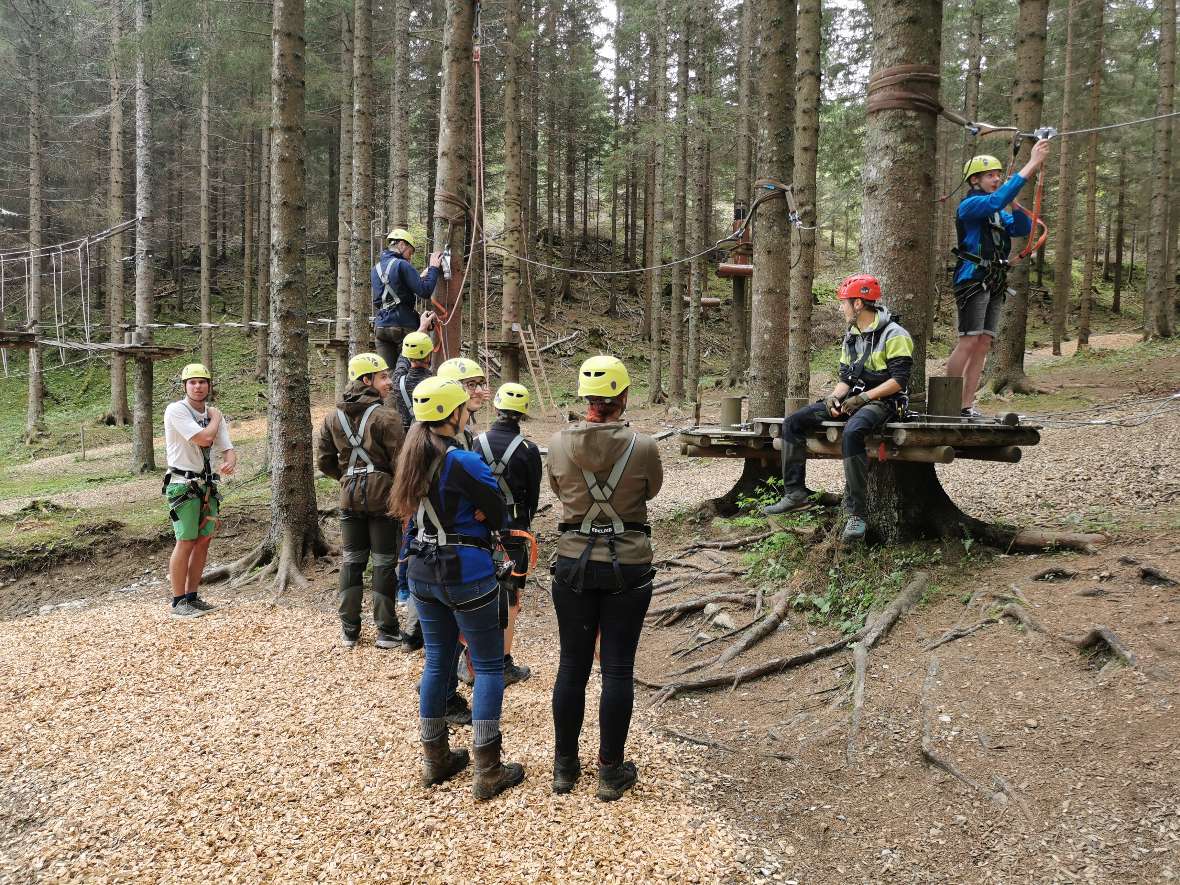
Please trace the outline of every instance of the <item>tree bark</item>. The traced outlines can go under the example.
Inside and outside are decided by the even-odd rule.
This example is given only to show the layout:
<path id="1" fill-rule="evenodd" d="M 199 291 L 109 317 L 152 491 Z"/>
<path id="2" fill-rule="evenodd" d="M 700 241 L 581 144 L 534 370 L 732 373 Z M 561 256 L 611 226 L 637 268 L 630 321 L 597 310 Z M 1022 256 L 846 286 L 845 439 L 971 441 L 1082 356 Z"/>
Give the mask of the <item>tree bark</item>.
<path id="1" fill-rule="evenodd" d="M 820 97 L 820 65 L 822 0 L 799 0 L 797 33 L 796 112 L 793 180 L 796 186 L 795 195 L 802 227 L 799 231 L 799 256 L 792 271 L 788 367 L 788 398 L 808 398 L 810 382 L 810 333 L 812 310 L 817 218 L 816 207 L 816 190 Z"/>
<path id="2" fill-rule="evenodd" d="M 1160 119 L 1154 123 L 1150 211 L 1148 230 L 1147 280 L 1144 295 L 1144 339 L 1171 337 L 1174 333 L 1174 308 L 1170 297 L 1169 262 L 1168 258 L 1170 234 L 1169 207 L 1173 119 Z M 1160 11 L 1161 23 L 1158 63 L 1159 81 L 1155 114 L 1172 114 L 1174 105 L 1176 38 L 1176 0 L 1157 0 L 1156 7 Z"/>
<path id="3" fill-rule="evenodd" d="M 667 0 L 656 0 L 656 15 L 651 34 L 652 55 L 651 76 L 653 85 L 651 162 L 652 168 L 651 225 L 650 241 L 653 267 L 663 261 L 664 251 L 662 179 L 663 173 L 666 106 L 666 49 L 665 24 L 667 13 Z M 649 289 L 652 341 L 649 368 L 649 403 L 655 404 L 663 401 L 662 360 L 663 341 L 662 314 L 662 274 L 657 268 L 650 272 Z M 679 334 L 679 330 L 673 330 L 672 334 Z M 673 293 L 674 300 L 680 296 Z"/>
<path id="4" fill-rule="evenodd" d="M 336 208 L 337 216 L 336 315 L 335 337 L 341 340 L 350 340 L 350 315 L 352 299 L 352 281 L 350 269 L 351 253 L 353 150 L 353 46 L 351 18 L 348 9 L 340 12 L 341 41 L 340 53 L 341 101 L 340 107 L 339 194 Z M 341 399 L 348 382 L 347 367 L 348 353 L 335 351 L 335 389 L 337 401 Z"/>
<path id="5" fill-rule="evenodd" d="M 519 323 L 519 294 L 521 286 L 521 264 L 513 255 L 524 255 L 524 208 L 522 202 L 522 166 L 518 82 L 520 78 L 519 9 L 516 3 L 508 3 L 505 8 L 504 92 L 503 96 L 505 172 L 505 220 L 504 240 L 507 251 L 503 263 L 501 340 L 506 343 L 501 352 L 501 382 L 519 382 L 519 350 L 507 344 L 515 342 L 514 326 Z"/>
<path id="6" fill-rule="evenodd" d="M 1112 312 L 1117 315 L 1121 312 L 1121 301 L 1123 281 L 1123 269 L 1125 230 L 1126 155 L 1126 146 L 1120 146 L 1115 226 L 1114 243 L 1114 259 Z"/>
<path id="7" fill-rule="evenodd" d="M 257 322 L 269 323 L 271 281 L 270 277 L 271 263 L 271 213 L 273 202 L 271 175 L 271 145 L 272 135 L 268 124 L 262 131 L 260 152 L 259 215 L 257 299 Z M 256 359 L 255 376 L 257 380 L 266 380 L 268 373 L 268 328 L 262 326 L 256 339 Z"/>
<path id="8" fill-rule="evenodd" d="M 754 33 L 757 19 L 757 0 L 743 0 L 740 24 L 740 40 L 737 53 L 737 104 L 738 130 L 736 140 L 734 209 L 735 219 L 746 216 L 751 201 L 753 143 L 755 136 L 751 111 L 751 64 L 755 41 Z M 746 378 L 749 362 L 750 329 L 747 284 L 745 278 L 735 277 L 733 284 L 733 303 L 731 324 L 733 332 L 733 349 L 730 361 L 729 386 L 737 386 Z"/>
<path id="9" fill-rule="evenodd" d="M 29 250 L 34 257 L 29 261 L 28 294 L 29 302 L 28 319 L 31 330 L 38 334 L 42 315 L 41 257 L 43 217 L 43 167 L 42 126 L 43 52 L 42 19 L 44 11 L 40 0 L 30 2 L 27 39 L 28 90 L 29 198 Z M 44 430 L 44 399 L 43 354 L 38 345 L 29 349 L 29 363 L 26 420 L 26 436 L 30 441 Z"/>
<path id="10" fill-rule="evenodd" d="M 1089 342 L 1097 243 L 1097 201 L 1098 133 L 1094 132 L 1088 138 L 1086 169 L 1086 198 L 1084 239 L 1085 243 L 1085 255 L 1078 328 L 1078 351 L 1090 350 Z M 1103 44 L 1104 10 L 1105 0 L 1092 0 L 1093 11 L 1087 22 L 1087 30 L 1091 35 L 1091 60 L 1088 82 L 1090 101 L 1089 127 L 1099 126 L 1101 110 L 1100 98 L 1104 56 Z"/>
<path id="11" fill-rule="evenodd" d="M 672 209 L 673 234 L 671 251 L 676 258 L 688 254 L 688 204 L 687 197 L 690 172 L 690 154 L 697 139 L 689 136 L 689 66 L 688 57 L 692 43 L 694 26 L 693 15 L 696 0 L 682 0 L 683 12 L 677 49 L 677 69 L 676 108 L 674 126 L 677 146 L 677 169 Z M 685 280 L 685 265 L 677 262 L 670 270 L 672 298 L 670 302 L 668 319 L 669 337 L 669 365 L 668 394 L 670 402 L 679 403 L 685 399 L 685 373 L 683 335 Z"/>
<path id="12" fill-rule="evenodd" d="M 199 296 L 200 314 L 202 326 L 200 336 L 201 361 L 209 370 L 213 371 L 213 330 L 208 324 L 212 322 L 211 296 L 212 256 L 211 224 L 210 155 L 209 134 L 213 39 L 209 6 L 210 0 L 202 0 L 202 33 L 204 45 L 201 79 L 200 138 L 200 223 L 200 267 Z"/>
<path id="13" fill-rule="evenodd" d="M 691 179 L 693 187 L 693 209 L 688 247 L 693 255 L 709 247 L 709 224 L 710 214 L 707 159 L 710 125 L 709 108 L 710 102 L 708 69 L 714 49 L 709 37 L 711 28 L 709 0 L 694 0 L 695 14 L 694 32 L 697 40 L 697 64 L 695 68 L 695 85 L 691 92 L 693 105 L 689 112 L 693 131 L 691 140 L 693 148 Z M 691 268 L 687 345 L 687 361 L 684 387 L 690 402 L 700 402 L 701 324 L 701 301 L 707 287 L 706 256 L 700 254 L 689 263 Z M 673 341 L 679 336 L 680 331 L 673 323 L 672 332 Z M 678 300 L 674 291 L 673 304 Z"/>
<path id="14" fill-rule="evenodd" d="M 410 215 L 409 208 L 409 137 L 410 133 L 409 102 L 411 98 L 409 78 L 409 55 L 412 46 L 409 35 L 410 9 L 410 0 L 394 0 L 394 59 L 390 105 L 390 120 L 391 136 L 389 167 L 390 195 L 388 222 L 390 227 L 408 227 Z"/>
<path id="15" fill-rule="evenodd" d="M 111 47 L 109 63 L 109 89 L 111 108 L 108 131 L 109 172 L 108 177 L 108 225 L 113 227 L 123 221 L 124 206 L 123 149 L 124 114 L 121 77 L 118 56 L 122 35 L 122 12 L 119 2 L 111 2 Z M 123 234 L 115 234 L 106 243 L 107 258 L 106 281 L 111 343 L 123 344 L 125 282 L 123 262 Z M 132 419 L 127 400 L 126 357 L 114 352 L 111 362 L 111 397 L 109 410 L 104 420 L 107 424 L 121 426 L 129 424 Z"/>
<path id="16" fill-rule="evenodd" d="M 1059 212 L 1054 232 L 1056 238 L 1052 308 L 1052 353 L 1059 355 L 1066 336 L 1066 322 L 1072 288 L 1074 203 L 1076 198 L 1075 171 L 1076 149 L 1072 146 L 1075 139 L 1064 139 L 1060 152 L 1057 201 Z M 1066 37 L 1061 128 L 1066 131 L 1073 128 L 1079 91 L 1074 81 L 1078 73 L 1078 49 L 1076 36 L 1081 24 L 1081 0 L 1069 0 Z"/>
<path id="17" fill-rule="evenodd" d="M 256 183 L 255 168 L 255 132 L 251 129 L 243 128 L 243 139 L 245 149 L 243 223 L 243 281 L 242 322 L 247 324 L 254 319 L 254 303 L 256 230 L 255 207 L 256 200 L 255 187 Z M 247 325 L 247 335 L 253 334 L 253 329 Z"/>
<path id="18" fill-rule="evenodd" d="M 1044 96 L 1044 74 L 1048 0 L 1020 0 L 1016 30 L 1016 74 L 1013 86 L 1013 117 L 1021 132 L 1031 132 L 1040 126 Z M 1024 369 L 1024 364 L 1029 298 L 1029 260 L 1014 265 L 1009 274 L 1009 286 L 1012 291 L 1003 308 L 1000 331 L 992 361 L 994 368 L 991 381 L 993 389 L 998 393 L 1010 388 L 1015 392 L 1029 392 L 1031 388 Z M 1018 164 L 1027 158 L 1030 146 L 1023 148 Z M 1038 254 L 1038 262 L 1043 258 L 1043 248 Z"/>
<path id="19" fill-rule="evenodd" d="M 783 415 L 787 386 L 787 364 L 782 357 L 784 346 L 789 346 L 791 236 L 786 199 L 779 195 L 761 204 L 754 222 L 749 407 L 751 417 Z M 762 97 L 759 124 L 759 178 L 785 183 L 792 182 L 795 119 L 796 11 L 795 1 L 765 0 L 761 15 L 760 89 Z"/>
<path id="20" fill-rule="evenodd" d="M 373 187 L 372 46 L 372 0 L 354 0 L 353 87 L 353 137 L 350 251 L 351 296 L 349 341 L 351 354 L 369 350 L 371 337 L 369 323 L 371 313 L 370 252 L 372 236 Z"/>
<path id="21" fill-rule="evenodd" d="M 149 344 L 154 336 L 150 325 L 154 319 L 154 278 L 152 262 L 154 219 L 152 172 L 153 168 L 152 115 L 151 111 L 152 91 L 149 81 L 146 40 L 150 14 L 147 0 L 135 0 L 135 27 L 139 43 L 136 55 L 136 154 L 135 163 L 136 185 L 136 215 L 139 220 L 136 229 L 135 280 L 135 307 L 136 341 Z M 138 359 L 136 369 L 131 460 L 133 472 L 144 473 L 155 469 L 153 438 L 153 363 L 148 359 Z"/>

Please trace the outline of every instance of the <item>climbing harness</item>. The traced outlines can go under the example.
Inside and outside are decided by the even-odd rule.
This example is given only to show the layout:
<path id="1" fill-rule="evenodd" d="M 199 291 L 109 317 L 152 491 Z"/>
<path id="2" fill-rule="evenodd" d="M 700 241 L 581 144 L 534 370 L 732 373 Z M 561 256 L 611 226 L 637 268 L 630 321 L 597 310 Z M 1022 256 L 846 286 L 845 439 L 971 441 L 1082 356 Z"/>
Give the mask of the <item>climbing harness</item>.
<path id="1" fill-rule="evenodd" d="M 390 283 L 389 274 L 391 269 L 395 267 L 398 261 L 403 259 L 396 254 L 386 265 L 379 261 L 375 265 L 379 280 L 383 283 L 383 289 L 380 307 L 384 310 L 391 308 L 400 303 L 400 299 Z"/>
<path id="2" fill-rule="evenodd" d="M 378 402 L 369 406 L 362 415 L 357 430 L 354 432 L 343 410 L 338 407 L 336 414 L 342 430 L 350 447 L 349 461 L 341 482 L 354 482 L 359 478 L 362 506 L 367 507 L 367 496 L 368 476 L 377 470 L 372 458 L 363 445 L 363 440 L 368 421 L 374 412 L 382 403 Z"/>
<path id="3" fill-rule="evenodd" d="M 182 479 L 186 486 L 183 494 L 175 498 L 168 498 L 170 521 L 180 522 L 180 509 L 188 500 L 197 500 L 202 502 L 202 510 L 207 509 L 210 499 L 220 507 L 221 497 L 218 487 L 221 477 L 211 469 L 211 446 L 200 446 L 204 468 L 198 472 L 171 466 L 167 467 L 162 480 L 161 494 L 167 496 L 169 486 L 174 484 L 174 477 Z M 208 426 L 210 419 L 207 411 L 203 414 L 193 409 L 186 399 L 181 401 L 196 423 L 203 428 Z M 215 521 L 215 531 L 221 521 L 218 516 L 206 514 L 201 520 L 198 526 L 198 531 L 202 530 L 211 518 Z"/>
<path id="4" fill-rule="evenodd" d="M 407 376 L 403 374 L 399 379 L 398 387 L 403 401 L 407 409 L 410 413 L 411 419 L 413 418 L 413 405 L 412 398 L 408 390 L 406 378 Z"/>
<path id="5" fill-rule="evenodd" d="M 434 583 L 459 583 L 463 577 L 457 548 L 465 546 L 480 549 L 492 555 L 496 550 L 496 544 L 490 539 L 460 533 L 442 519 L 431 498 L 431 489 L 437 488 L 440 505 L 445 511 L 444 493 L 439 481 L 446 454 L 436 459 L 429 473 L 427 492 L 420 498 L 414 521 L 417 532 L 409 547 L 410 553 L 434 570 Z M 498 588 L 463 606 L 455 606 L 459 611 L 476 608 L 498 591 Z"/>
<path id="6" fill-rule="evenodd" d="M 868 361 L 877 350 L 887 331 L 892 327 L 903 329 L 897 319 L 891 316 L 890 320 L 877 328 L 856 336 L 863 348 L 858 347 L 854 356 L 851 352 L 852 360 L 849 366 L 849 397 L 867 390 L 867 385 L 861 380 Z M 908 412 L 908 394 L 903 391 L 879 402 L 886 405 L 892 405 L 900 416 Z M 854 337 L 850 334 L 845 335 L 845 346 Z"/>
<path id="7" fill-rule="evenodd" d="M 488 434 L 484 432 L 476 437 L 476 441 L 481 448 L 484 460 L 488 464 L 509 508 L 514 511 L 516 502 L 511 490 L 504 476 L 509 463 L 516 451 L 525 441 L 524 435 L 518 433 L 509 443 L 501 457 L 497 460 L 493 454 Z"/>
<path id="8" fill-rule="evenodd" d="M 599 540 L 604 540 L 607 545 L 617 586 L 619 592 L 627 590 L 616 548 L 616 538 L 627 531 L 638 531 L 650 536 L 651 530 L 649 523 L 624 522 L 613 506 L 611 500 L 636 447 L 638 435 L 634 433 L 623 455 L 616 461 L 604 483 L 600 483 L 592 471 L 582 468 L 581 472 L 591 498 L 592 503 L 580 523 L 559 523 L 558 530 L 563 533 L 572 532 L 587 538 L 585 547 L 577 562 L 575 592 L 581 592 L 585 584 L 585 571 L 593 549 Z M 609 524 L 594 522 L 600 516 L 610 520 Z"/>

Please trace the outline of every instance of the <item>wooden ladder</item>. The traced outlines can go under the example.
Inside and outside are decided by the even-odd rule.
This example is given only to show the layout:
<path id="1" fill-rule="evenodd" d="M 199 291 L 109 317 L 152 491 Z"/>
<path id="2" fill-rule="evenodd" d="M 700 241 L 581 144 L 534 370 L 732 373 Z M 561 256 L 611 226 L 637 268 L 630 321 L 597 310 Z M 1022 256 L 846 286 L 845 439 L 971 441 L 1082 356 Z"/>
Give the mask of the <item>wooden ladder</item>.
<path id="1" fill-rule="evenodd" d="M 550 409 L 557 415 L 557 409 L 546 374 L 542 357 L 532 327 L 519 324 L 514 324 L 520 340 L 530 374 L 533 379 L 537 394 L 543 408 Z"/>

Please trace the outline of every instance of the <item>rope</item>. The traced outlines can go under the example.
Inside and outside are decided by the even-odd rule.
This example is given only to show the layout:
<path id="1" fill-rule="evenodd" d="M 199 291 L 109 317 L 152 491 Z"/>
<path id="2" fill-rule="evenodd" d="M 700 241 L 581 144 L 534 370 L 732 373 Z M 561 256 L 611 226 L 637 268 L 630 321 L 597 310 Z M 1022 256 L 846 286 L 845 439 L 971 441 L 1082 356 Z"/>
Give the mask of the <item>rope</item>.
<path id="1" fill-rule="evenodd" d="M 937 66 L 918 64 L 906 64 L 885 68 L 873 74 L 868 82 L 866 108 L 868 115 L 887 110 L 901 110 L 938 115 L 944 111 L 938 96 L 940 85 L 940 74 Z"/>

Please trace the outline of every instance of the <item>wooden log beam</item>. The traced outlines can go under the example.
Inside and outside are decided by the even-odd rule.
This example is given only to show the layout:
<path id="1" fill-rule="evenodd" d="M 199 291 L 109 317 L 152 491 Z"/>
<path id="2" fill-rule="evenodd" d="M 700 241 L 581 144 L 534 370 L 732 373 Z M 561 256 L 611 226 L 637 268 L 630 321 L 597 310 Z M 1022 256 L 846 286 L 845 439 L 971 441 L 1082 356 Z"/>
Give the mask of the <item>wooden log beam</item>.
<path id="1" fill-rule="evenodd" d="M 727 447 L 713 446 L 705 447 L 687 444 L 682 444 L 680 454 L 690 457 L 745 459 L 755 459 L 770 462 L 777 462 L 780 457 L 772 450 L 747 447 Z"/>
<path id="2" fill-rule="evenodd" d="M 912 427 L 893 429 L 891 435 L 893 443 L 898 446 L 951 445 L 957 447 L 983 447 L 1037 445 L 1041 439 L 1037 429 L 997 425 L 970 426 L 965 424 L 958 427 L 933 427 L 916 425 Z"/>
<path id="3" fill-rule="evenodd" d="M 1016 463 L 1020 461 L 1022 456 L 1022 450 L 1016 446 L 996 446 L 994 447 L 973 447 L 963 448 L 955 447 L 956 458 L 972 460 L 980 460 L 1010 463 Z"/>
<path id="4" fill-rule="evenodd" d="M 955 458 L 955 449 L 950 446 L 911 446 L 900 448 L 889 446 L 886 452 L 886 461 L 902 461 L 912 463 L 952 463 Z M 841 444 L 829 442 L 825 439 L 808 438 L 806 442 L 807 458 L 843 458 Z M 879 460 L 880 452 L 880 444 L 871 444 L 866 447 L 870 460 Z M 781 451 L 781 440 L 775 439 L 773 449 Z"/>

